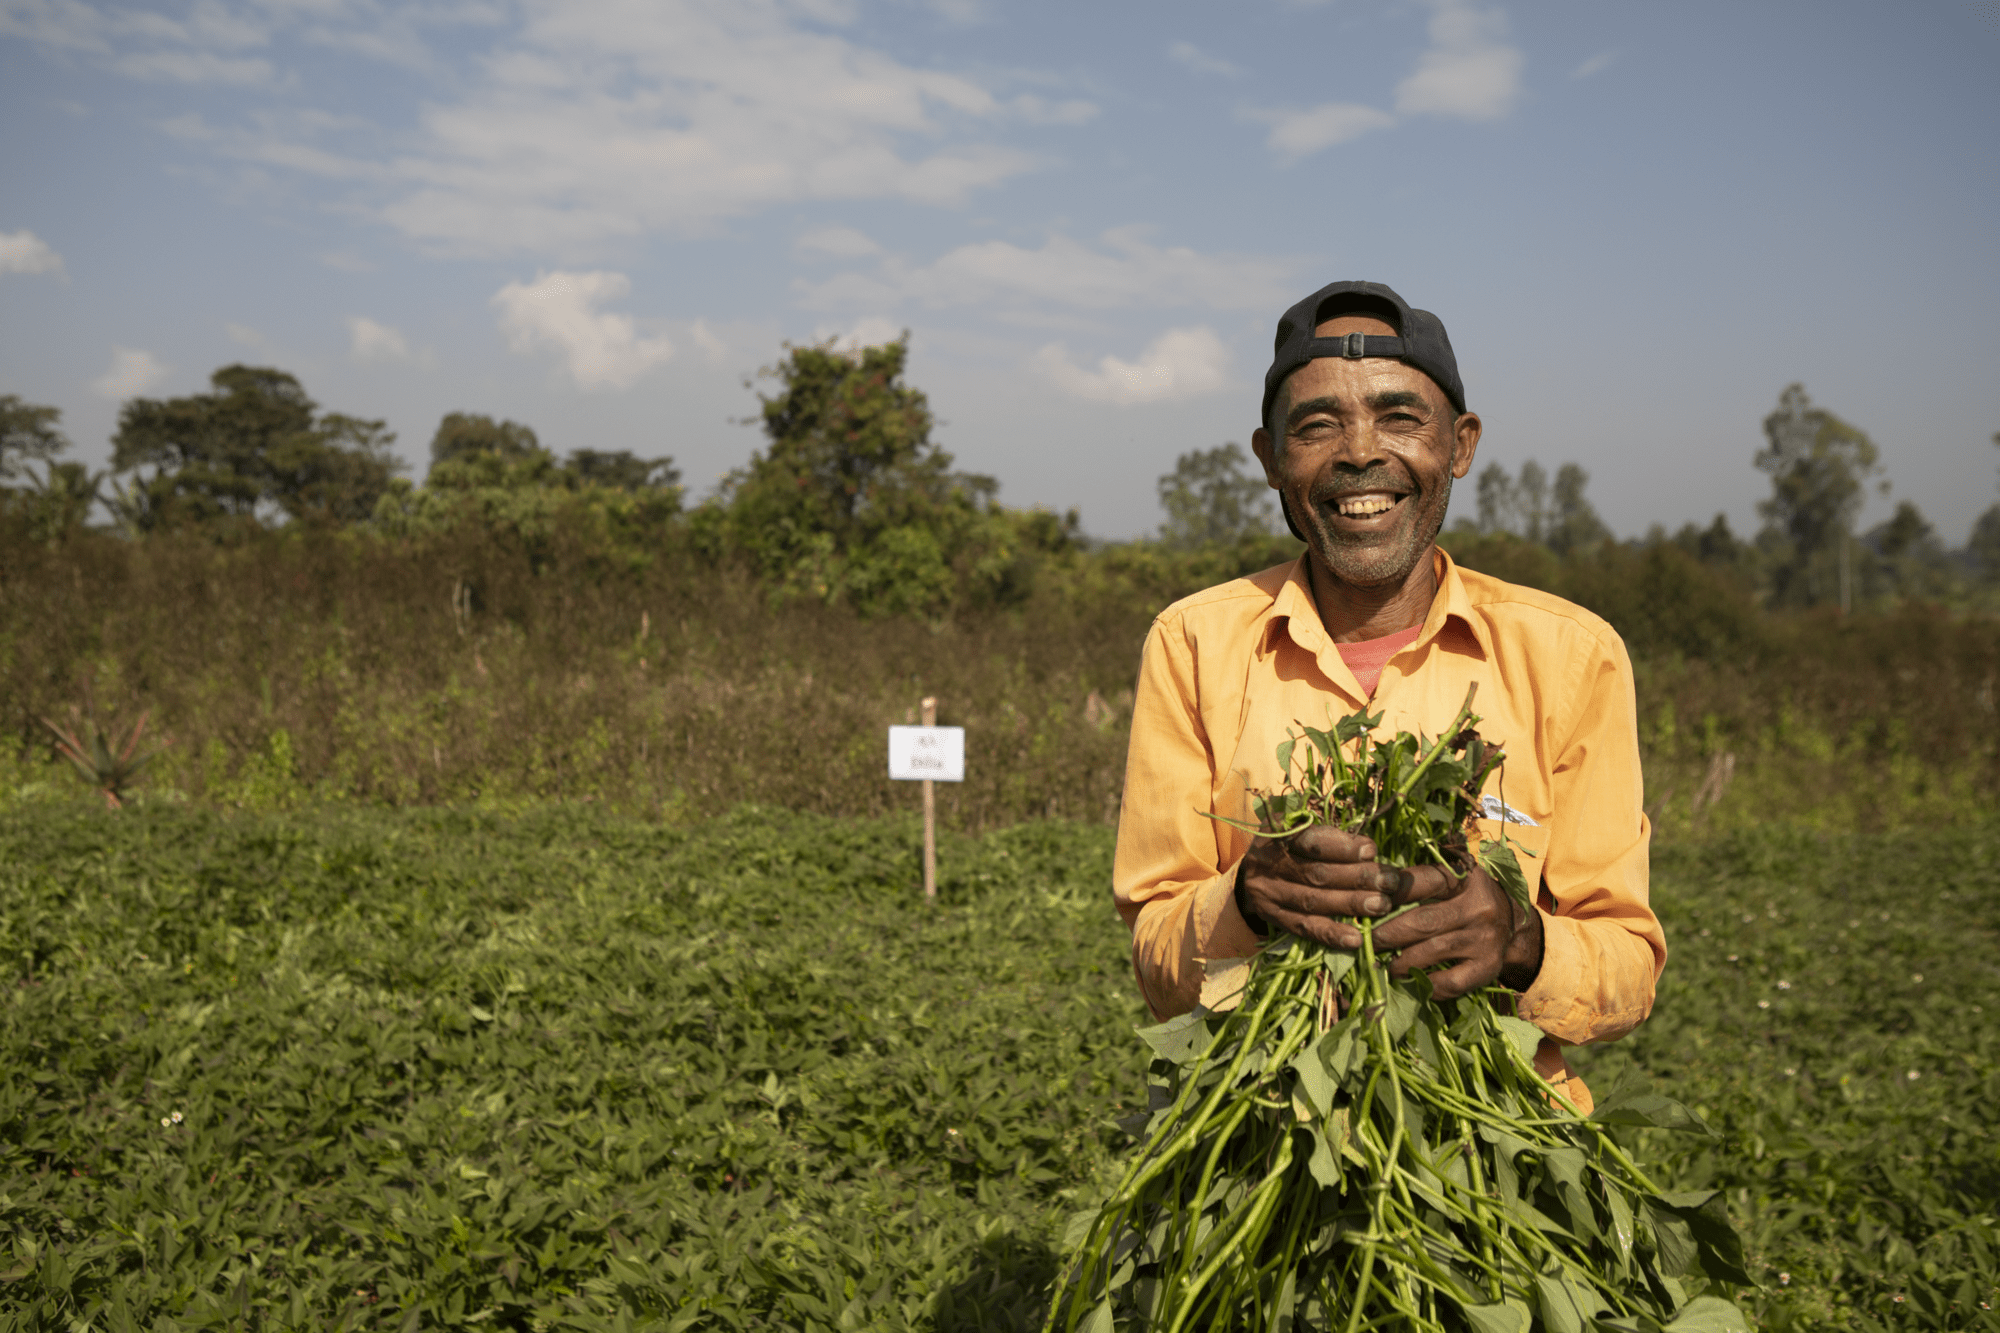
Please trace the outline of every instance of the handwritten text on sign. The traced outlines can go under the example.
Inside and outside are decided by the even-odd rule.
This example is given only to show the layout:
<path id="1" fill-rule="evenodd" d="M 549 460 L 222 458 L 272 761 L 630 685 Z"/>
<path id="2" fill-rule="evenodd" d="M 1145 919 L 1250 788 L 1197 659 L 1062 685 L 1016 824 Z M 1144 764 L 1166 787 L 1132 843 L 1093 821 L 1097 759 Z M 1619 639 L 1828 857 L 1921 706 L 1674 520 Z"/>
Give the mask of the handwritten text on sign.
<path id="1" fill-rule="evenodd" d="M 964 781 L 964 729 L 960 727 L 891 726 L 889 730 L 888 751 L 888 777 L 897 780 L 924 780 L 958 782 Z"/>

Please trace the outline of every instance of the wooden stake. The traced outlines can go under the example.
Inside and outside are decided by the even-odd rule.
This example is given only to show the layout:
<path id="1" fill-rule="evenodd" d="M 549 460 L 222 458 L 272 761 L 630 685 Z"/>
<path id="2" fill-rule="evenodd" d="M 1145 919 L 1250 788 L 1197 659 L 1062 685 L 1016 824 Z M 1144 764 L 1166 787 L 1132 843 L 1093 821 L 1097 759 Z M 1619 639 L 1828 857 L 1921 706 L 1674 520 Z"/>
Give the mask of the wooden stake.
<path id="1" fill-rule="evenodd" d="M 921 783 L 924 827 L 923 864 L 924 893 L 927 901 L 934 901 L 936 894 L 935 795 L 935 782 L 925 778 Z M 926 697 L 921 700 L 922 725 L 927 727 L 936 725 L 936 697 Z"/>

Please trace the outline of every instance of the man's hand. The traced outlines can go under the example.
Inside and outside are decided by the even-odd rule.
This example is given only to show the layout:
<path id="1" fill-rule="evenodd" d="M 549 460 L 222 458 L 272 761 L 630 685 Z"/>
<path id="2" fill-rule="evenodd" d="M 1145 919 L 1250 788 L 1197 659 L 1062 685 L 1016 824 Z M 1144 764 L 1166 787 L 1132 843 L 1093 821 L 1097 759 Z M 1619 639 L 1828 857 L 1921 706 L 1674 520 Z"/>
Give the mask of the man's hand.
<path id="1" fill-rule="evenodd" d="M 1238 870 L 1237 900 L 1247 916 L 1330 947 L 1351 950 L 1361 947 L 1361 931 L 1336 917 L 1379 918 L 1408 903 L 1423 904 L 1375 928 L 1375 948 L 1400 953 L 1389 965 L 1393 977 L 1443 964 L 1451 965 L 1429 975 L 1438 998 L 1455 998 L 1498 980 L 1514 990 L 1525 990 L 1540 970 L 1543 944 L 1539 913 L 1518 908 L 1500 887 L 1478 867 L 1459 879 L 1434 866 L 1403 870 L 1377 864 L 1375 843 L 1367 838 L 1322 825 L 1284 840 L 1257 838 Z"/>

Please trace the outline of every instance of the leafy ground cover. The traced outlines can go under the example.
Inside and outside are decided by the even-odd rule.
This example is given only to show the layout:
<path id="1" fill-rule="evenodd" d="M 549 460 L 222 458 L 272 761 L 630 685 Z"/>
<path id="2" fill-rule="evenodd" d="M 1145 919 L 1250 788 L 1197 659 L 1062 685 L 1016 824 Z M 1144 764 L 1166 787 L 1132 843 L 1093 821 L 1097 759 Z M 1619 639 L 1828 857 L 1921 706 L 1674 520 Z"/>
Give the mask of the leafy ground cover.
<path id="1" fill-rule="evenodd" d="M 755 808 L 678 831 L 575 807 L 239 814 L 39 806 L 0 818 L 0 1328 L 868 1328 L 1019 1329 L 1037 1324 L 1065 1218 L 1098 1189 L 1125 1140 L 1111 1124 L 1142 1086 L 1134 988 L 1106 893 L 1110 831 L 1100 825 L 1033 824 L 945 843 L 940 906 L 919 903 L 911 824 L 820 819 Z M 2000 1085 L 1997 826 L 1926 835 L 1835 838 L 1762 830 L 1662 854 L 1657 897 L 1675 949 L 1654 1018 L 1631 1039 L 1581 1059 L 1599 1091 L 1648 1077 L 1698 1104 L 1723 1133 L 1714 1143 L 1664 1135 L 1642 1147 L 1678 1183 L 1726 1187 L 1764 1285 L 1745 1300 L 1773 1328 L 1997 1329 Z"/>

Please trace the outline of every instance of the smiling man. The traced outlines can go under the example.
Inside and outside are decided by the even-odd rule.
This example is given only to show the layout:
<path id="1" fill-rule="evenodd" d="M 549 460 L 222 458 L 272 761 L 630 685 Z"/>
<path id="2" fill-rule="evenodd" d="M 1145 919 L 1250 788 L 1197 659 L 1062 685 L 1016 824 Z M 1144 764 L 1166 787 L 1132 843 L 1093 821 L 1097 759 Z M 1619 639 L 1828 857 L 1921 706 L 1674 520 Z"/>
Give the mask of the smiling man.
<path id="1" fill-rule="evenodd" d="M 1381 284 L 1342 281 L 1312 294 L 1280 319 L 1253 448 L 1307 552 L 1297 561 L 1208 590 L 1169 607 L 1151 627 L 1138 684 L 1114 877 L 1117 905 L 1133 934 L 1134 965 L 1149 1006 L 1162 1017 L 1192 1009 L 1201 995 L 1205 961 L 1251 954 L 1274 928 L 1344 948 L 1359 947 L 1359 933 L 1339 917 L 1379 917 L 1410 901 L 1422 906 L 1376 928 L 1376 946 L 1401 950 L 1392 970 L 1428 969 L 1442 998 L 1498 982 L 1519 993 L 1518 1012 L 1548 1033 L 1536 1064 L 1588 1110 L 1589 1091 L 1569 1074 L 1560 1046 L 1622 1036 L 1648 1014 L 1665 942 L 1648 902 L 1648 849 L 1630 664 L 1619 636 L 1596 615 L 1559 599 L 1459 568 L 1436 544 L 1455 480 L 1468 475 L 1481 436 L 1442 323 Z M 1280 843 L 1244 834 L 1204 814 L 1248 819 L 1247 790 L 1282 784 L 1274 750 L 1290 728 L 1366 709 L 1383 714 L 1380 734 L 1442 731 L 1475 681 L 1481 734 L 1506 746 L 1505 788 L 1486 792 L 1486 836 L 1507 835 L 1535 855 L 1523 864 L 1540 882 L 1536 910 L 1523 912 L 1480 870 L 1457 879 L 1436 868 L 1401 870 L 1379 865 L 1369 839 L 1322 827 Z"/>

